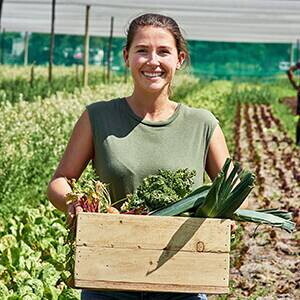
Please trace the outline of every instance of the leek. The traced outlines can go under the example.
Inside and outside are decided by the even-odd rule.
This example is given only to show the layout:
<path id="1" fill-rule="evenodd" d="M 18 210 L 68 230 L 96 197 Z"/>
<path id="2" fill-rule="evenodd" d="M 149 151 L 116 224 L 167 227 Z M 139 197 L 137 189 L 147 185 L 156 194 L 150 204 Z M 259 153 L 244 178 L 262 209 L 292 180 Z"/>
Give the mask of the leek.
<path id="1" fill-rule="evenodd" d="M 230 218 L 238 207 L 242 204 L 254 186 L 255 176 L 251 172 L 247 171 L 243 171 L 238 163 L 234 163 L 234 167 L 228 176 L 229 167 L 232 159 L 227 158 L 222 169 L 213 183 L 210 190 L 203 203 L 203 205 L 200 205 L 196 211 L 195 216 L 198 217 L 226 218 Z M 241 181 L 234 187 L 238 179 Z"/>
<path id="2" fill-rule="evenodd" d="M 295 228 L 295 223 L 285 218 L 279 217 L 279 216 L 275 214 L 279 212 L 275 210 L 266 210 L 265 212 L 259 211 L 242 209 L 238 209 L 233 215 L 232 218 L 233 220 L 240 221 L 254 222 L 260 224 L 266 224 L 281 228 L 289 232 L 290 234 Z M 283 212 L 285 217 L 288 217 L 288 213 L 287 213 L 283 211 L 279 211 L 282 216 Z"/>

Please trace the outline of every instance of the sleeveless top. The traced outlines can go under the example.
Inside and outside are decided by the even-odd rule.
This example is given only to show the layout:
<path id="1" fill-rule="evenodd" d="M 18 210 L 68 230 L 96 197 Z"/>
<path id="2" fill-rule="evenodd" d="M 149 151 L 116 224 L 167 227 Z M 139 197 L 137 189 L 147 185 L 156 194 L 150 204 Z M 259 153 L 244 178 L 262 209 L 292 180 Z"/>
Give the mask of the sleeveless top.
<path id="1" fill-rule="evenodd" d="M 210 138 L 218 122 L 212 113 L 207 110 L 192 108 L 182 104 L 178 104 L 172 116 L 166 120 L 156 122 L 144 120 L 135 114 L 128 104 L 125 98 L 119 98 L 108 101 L 101 101 L 90 104 L 87 108 L 91 124 L 94 146 L 94 153 L 93 166 L 101 181 L 109 184 L 109 188 L 112 198 L 112 202 L 122 199 L 129 193 L 133 193 L 146 176 L 156 174 L 159 169 L 168 169 L 175 170 L 179 168 L 187 168 L 191 170 L 196 170 L 193 189 L 203 185 L 203 177 Z"/>

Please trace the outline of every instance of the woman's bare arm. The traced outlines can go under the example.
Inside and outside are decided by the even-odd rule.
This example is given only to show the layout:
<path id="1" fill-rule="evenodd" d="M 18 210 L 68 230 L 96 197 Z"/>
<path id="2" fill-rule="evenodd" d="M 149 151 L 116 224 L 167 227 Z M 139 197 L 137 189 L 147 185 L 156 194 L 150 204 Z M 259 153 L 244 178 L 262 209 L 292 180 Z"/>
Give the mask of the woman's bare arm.
<path id="1" fill-rule="evenodd" d="M 298 91 L 300 88 L 299 84 L 298 86 L 297 84 L 295 80 L 294 81 L 294 77 L 293 73 L 298 69 L 300 69 L 300 65 L 298 68 L 298 64 L 296 65 L 291 66 L 287 72 L 288 77 L 290 82 L 294 88 L 295 89 Z"/>
<path id="2" fill-rule="evenodd" d="M 48 186 L 47 195 L 52 204 L 58 209 L 64 212 L 68 211 L 65 198 L 66 194 L 71 191 L 71 189 L 65 178 L 73 178 L 78 179 L 86 167 L 89 162 L 93 157 L 93 145 L 92 132 L 88 113 L 86 110 L 81 116 L 74 127 L 73 131 L 65 151 L 55 172 Z"/>
<path id="3" fill-rule="evenodd" d="M 228 149 L 226 143 L 224 135 L 219 125 L 217 125 L 212 135 L 209 146 L 206 163 L 206 170 L 208 174 L 212 181 L 216 177 L 222 168 L 226 160 L 226 159 L 230 157 Z"/>

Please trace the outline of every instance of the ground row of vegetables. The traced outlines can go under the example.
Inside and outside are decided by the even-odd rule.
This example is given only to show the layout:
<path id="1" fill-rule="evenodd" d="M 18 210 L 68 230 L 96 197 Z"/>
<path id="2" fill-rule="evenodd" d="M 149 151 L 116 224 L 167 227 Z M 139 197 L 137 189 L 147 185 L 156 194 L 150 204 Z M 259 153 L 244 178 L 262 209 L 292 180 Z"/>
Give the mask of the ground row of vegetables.
<path id="1" fill-rule="evenodd" d="M 274 114 L 275 108 L 268 104 L 259 104 L 257 100 L 252 103 L 242 103 L 238 105 L 236 112 L 235 158 L 241 162 L 243 166 L 254 171 L 257 177 L 257 186 L 249 198 L 251 209 L 265 209 L 280 208 L 289 211 L 292 215 L 298 230 L 300 225 L 300 214 L 298 202 L 300 195 L 300 155 L 299 150 L 287 133 L 281 121 Z M 290 235 L 276 229 L 263 226 L 257 228 L 250 224 L 244 224 L 236 234 L 242 236 L 241 241 L 237 243 L 232 253 L 233 257 L 231 272 L 232 283 L 231 298 L 247 299 L 299 299 L 299 276 L 297 272 L 299 264 L 299 246 L 300 240 L 299 232 Z"/>
<path id="2" fill-rule="evenodd" d="M 0 134 L 1 138 L 0 149 L 0 177 L 1 197 L 0 250 L 1 254 L 0 265 L 0 290 L 1 300 L 10 295 L 8 299 L 78 299 L 79 295 L 77 291 L 67 288 L 66 284 L 69 273 L 68 259 L 71 249 L 66 243 L 67 235 L 64 216 L 49 205 L 44 193 L 48 182 L 61 155 L 72 127 L 85 105 L 98 99 L 109 99 L 124 94 L 129 94 L 131 87 L 125 84 L 116 83 L 109 86 L 101 85 L 92 90 L 88 89 L 68 95 L 60 94 L 44 100 L 37 99 L 31 103 L 20 101 L 12 105 L 8 102 L 0 104 Z M 227 137 L 231 151 L 233 152 L 234 143 L 232 125 L 234 121 L 235 105 L 233 84 L 229 82 L 215 82 L 208 84 L 202 83 L 193 78 L 184 77 L 179 80 L 178 85 L 174 92 L 174 98 L 194 106 L 204 107 L 214 112 L 219 119 Z M 92 173 L 89 167 L 82 179 L 90 178 Z"/>
<path id="3" fill-rule="evenodd" d="M 34 66 L 22 67 L 14 67 L 2 66 L 0 72 L 0 102 L 7 102 L 15 103 L 23 100 L 31 102 L 40 99 L 46 98 L 58 92 L 72 93 L 77 89 L 82 89 L 83 83 L 83 73 L 82 66 L 65 67 L 59 66 L 54 66 L 53 71 L 52 80 L 49 84 L 48 77 L 48 69 L 44 67 L 32 65 Z M 88 85 L 92 87 L 105 82 L 105 68 L 92 66 L 89 69 Z M 111 80 L 114 82 L 120 82 L 125 81 L 123 77 L 113 73 Z"/>

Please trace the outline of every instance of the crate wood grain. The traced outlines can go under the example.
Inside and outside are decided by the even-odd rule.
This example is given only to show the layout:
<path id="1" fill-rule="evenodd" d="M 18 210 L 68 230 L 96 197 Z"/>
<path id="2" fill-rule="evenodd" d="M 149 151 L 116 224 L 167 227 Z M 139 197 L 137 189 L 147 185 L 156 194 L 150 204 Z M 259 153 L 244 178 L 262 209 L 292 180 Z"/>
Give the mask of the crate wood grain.
<path id="1" fill-rule="evenodd" d="M 79 213 L 77 223 L 74 285 L 78 288 L 87 288 L 103 290 L 182 292 L 193 293 L 201 292 L 218 294 L 228 292 L 229 274 L 230 220 L 177 217 L 145 216 L 120 214 Z"/>

